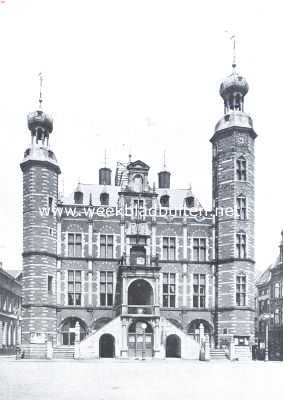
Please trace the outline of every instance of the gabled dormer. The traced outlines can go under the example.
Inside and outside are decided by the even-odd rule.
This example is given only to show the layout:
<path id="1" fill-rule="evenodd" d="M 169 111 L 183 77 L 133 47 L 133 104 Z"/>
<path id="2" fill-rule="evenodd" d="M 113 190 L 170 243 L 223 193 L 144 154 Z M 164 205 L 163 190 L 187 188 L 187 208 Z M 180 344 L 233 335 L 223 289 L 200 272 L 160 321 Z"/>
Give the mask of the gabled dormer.
<path id="1" fill-rule="evenodd" d="M 149 166 L 140 160 L 138 160 L 128 164 L 127 168 L 128 170 L 128 186 L 129 190 L 135 192 L 139 193 L 148 191 L 149 189 L 148 178 L 148 172 L 150 168 Z"/>

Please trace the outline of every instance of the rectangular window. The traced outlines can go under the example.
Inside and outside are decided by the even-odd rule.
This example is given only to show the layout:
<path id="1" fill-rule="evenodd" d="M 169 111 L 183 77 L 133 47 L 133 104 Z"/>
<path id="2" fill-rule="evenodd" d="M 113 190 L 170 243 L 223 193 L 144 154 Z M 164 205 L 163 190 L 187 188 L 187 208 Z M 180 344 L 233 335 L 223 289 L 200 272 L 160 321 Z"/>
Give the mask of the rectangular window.
<path id="1" fill-rule="evenodd" d="M 175 307 L 176 301 L 175 302 L 176 290 L 176 278 L 175 273 L 163 273 L 163 307 L 171 307 L 171 308 Z"/>
<path id="2" fill-rule="evenodd" d="M 236 244 L 237 254 L 237 258 L 244 259 L 246 258 L 246 234 L 244 233 L 237 233 L 236 236 Z"/>
<path id="3" fill-rule="evenodd" d="M 175 260 L 176 258 L 176 241 L 175 237 L 163 237 L 163 259 L 166 260 Z"/>
<path id="4" fill-rule="evenodd" d="M 206 261 L 206 239 L 204 238 L 194 238 L 193 241 L 193 260 L 196 261 Z"/>
<path id="5" fill-rule="evenodd" d="M 48 293 L 51 294 L 53 293 L 53 276 L 48 275 Z"/>
<path id="6" fill-rule="evenodd" d="M 48 197 L 48 202 L 49 212 L 51 216 L 53 213 L 53 204 L 54 206 L 53 202 L 53 198 L 52 197 Z"/>
<path id="7" fill-rule="evenodd" d="M 237 179 L 241 181 L 246 181 L 247 174 L 246 171 L 246 160 L 242 157 L 240 157 L 236 162 L 236 171 Z"/>
<path id="8" fill-rule="evenodd" d="M 205 302 L 206 282 L 206 275 L 204 274 L 194 274 L 193 277 L 193 307 L 196 308 L 205 308 Z"/>
<path id="9" fill-rule="evenodd" d="M 275 325 L 279 325 L 280 324 L 279 315 L 279 309 L 276 309 L 274 315 L 274 323 Z"/>
<path id="10" fill-rule="evenodd" d="M 244 275 L 240 275 L 236 276 L 236 302 L 237 306 L 245 306 L 246 304 L 246 276 Z"/>
<path id="11" fill-rule="evenodd" d="M 275 282 L 274 289 L 274 296 L 275 298 L 279 298 L 280 296 L 280 284 L 278 281 L 276 284 Z"/>
<path id="12" fill-rule="evenodd" d="M 100 305 L 103 306 L 112 306 L 113 304 L 113 272 L 111 271 L 101 271 L 100 274 Z"/>
<path id="13" fill-rule="evenodd" d="M 68 256 L 71 257 L 81 257 L 82 255 L 82 234 L 69 233 L 68 236 Z"/>
<path id="14" fill-rule="evenodd" d="M 100 257 L 103 258 L 113 258 L 113 235 L 100 235 Z"/>
<path id="15" fill-rule="evenodd" d="M 145 213 L 144 204 L 144 200 L 140 199 L 134 199 L 133 204 L 133 212 L 134 218 L 141 220 L 145 220 Z"/>
<path id="16" fill-rule="evenodd" d="M 143 209 L 144 205 L 144 201 L 140 199 L 134 199 L 134 202 L 133 203 L 135 212 L 140 210 Z"/>
<path id="17" fill-rule="evenodd" d="M 245 220 L 247 215 L 246 210 L 246 198 L 242 196 L 239 196 L 237 199 L 237 214 L 239 219 L 244 220 Z"/>
<path id="18" fill-rule="evenodd" d="M 68 305 L 72 305 L 79 306 L 81 305 L 81 294 L 82 288 L 81 275 L 81 271 L 68 270 Z"/>

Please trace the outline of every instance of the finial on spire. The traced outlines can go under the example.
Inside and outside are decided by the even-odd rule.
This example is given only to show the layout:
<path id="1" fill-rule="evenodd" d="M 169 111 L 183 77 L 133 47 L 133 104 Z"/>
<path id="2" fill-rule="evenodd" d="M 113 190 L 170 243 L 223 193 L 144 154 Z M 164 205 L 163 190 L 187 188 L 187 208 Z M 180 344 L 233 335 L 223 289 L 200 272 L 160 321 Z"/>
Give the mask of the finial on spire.
<path id="1" fill-rule="evenodd" d="M 43 78 L 43 74 L 41 72 L 38 74 L 39 78 L 39 85 L 40 89 L 39 94 L 39 108 L 41 111 L 42 107 L 42 101 L 43 103 L 42 94 Z"/>
<path id="2" fill-rule="evenodd" d="M 129 158 L 129 163 L 131 163 L 132 155 L 130 152 L 128 156 Z"/>
<path id="3" fill-rule="evenodd" d="M 230 39 L 233 40 L 233 60 L 232 67 L 234 71 L 236 67 L 236 36 L 237 35 L 233 34 Z"/>
<path id="4" fill-rule="evenodd" d="M 229 36 L 229 39 L 233 41 L 233 50 L 232 65 L 233 71 L 235 71 L 236 65 L 236 34 L 231 32 L 232 31 L 225 30 L 225 34 L 226 32 Z"/>
<path id="5" fill-rule="evenodd" d="M 166 150 L 164 150 L 163 155 L 163 167 L 165 171 L 166 169 Z"/>
<path id="6" fill-rule="evenodd" d="M 106 169 L 107 163 L 107 150 L 105 147 L 104 154 L 104 166 Z"/>

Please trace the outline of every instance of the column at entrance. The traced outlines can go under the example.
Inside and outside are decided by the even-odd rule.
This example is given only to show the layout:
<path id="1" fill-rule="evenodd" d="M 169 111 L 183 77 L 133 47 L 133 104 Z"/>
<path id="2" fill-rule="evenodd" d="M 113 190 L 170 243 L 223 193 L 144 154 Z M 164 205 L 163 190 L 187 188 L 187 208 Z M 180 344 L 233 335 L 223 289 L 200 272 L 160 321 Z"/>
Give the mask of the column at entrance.
<path id="1" fill-rule="evenodd" d="M 0 349 L 2 348 L 3 342 L 3 323 L 5 322 L 1 321 L 0 322 Z"/>
<path id="2" fill-rule="evenodd" d="M 122 343 L 121 354 L 121 358 L 128 358 L 128 353 L 127 336 L 127 326 L 128 324 L 127 319 L 123 318 L 122 319 Z"/>
<path id="3" fill-rule="evenodd" d="M 160 346 L 161 346 L 161 338 L 159 320 L 156 320 L 154 326 L 154 358 L 160 359 L 161 358 L 162 358 Z"/>

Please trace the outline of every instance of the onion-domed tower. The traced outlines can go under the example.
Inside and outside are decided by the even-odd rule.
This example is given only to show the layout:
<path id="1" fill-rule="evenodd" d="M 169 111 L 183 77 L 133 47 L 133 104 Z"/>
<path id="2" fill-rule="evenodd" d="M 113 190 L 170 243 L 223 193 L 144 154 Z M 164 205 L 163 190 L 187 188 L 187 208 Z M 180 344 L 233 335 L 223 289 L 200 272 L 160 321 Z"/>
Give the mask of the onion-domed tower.
<path id="1" fill-rule="evenodd" d="M 224 101 L 224 115 L 216 125 L 214 134 L 211 140 L 213 147 L 213 207 L 215 214 L 215 277 L 216 281 L 215 300 L 216 304 L 215 323 L 216 342 L 218 346 L 229 341 L 235 344 L 238 351 L 247 350 L 254 336 L 254 185 L 254 142 L 256 137 L 251 117 L 244 112 L 244 99 L 249 89 L 247 81 L 236 70 L 236 64 L 234 60 L 232 74 L 222 81 L 220 88 L 220 94 Z"/>
<path id="2" fill-rule="evenodd" d="M 22 344 L 26 350 L 26 356 L 35 357 L 44 357 L 45 342 L 55 340 L 56 336 L 56 263 L 57 227 L 56 214 L 54 210 L 57 204 L 58 196 L 58 177 L 60 170 L 55 156 L 49 145 L 49 137 L 53 129 L 53 120 L 40 109 L 28 115 L 28 127 L 31 133 L 31 143 L 25 152 L 21 167 L 23 174 L 23 293 L 22 316 Z"/>

